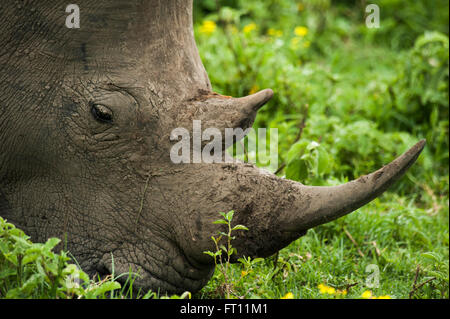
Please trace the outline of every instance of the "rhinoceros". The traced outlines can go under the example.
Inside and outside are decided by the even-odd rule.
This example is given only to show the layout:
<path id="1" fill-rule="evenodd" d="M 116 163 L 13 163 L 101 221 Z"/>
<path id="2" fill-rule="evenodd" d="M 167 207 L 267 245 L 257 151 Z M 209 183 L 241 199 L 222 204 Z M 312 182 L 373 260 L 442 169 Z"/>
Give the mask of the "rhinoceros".
<path id="1" fill-rule="evenodd" d="M 233 244 L 239 256 L 264 257 L 272 255 L 316 226 L 332 221 L 353 211 L 377 197 L 404 174 L 417 158 L 426 144 L 423 139 L 394 161 L 375 172 L 339 186 L 325 187 L 308 186 L 268 173 L 252 164 L 235 161 L 219 163 L 175 163 L 169 159 L 174 142 L 170 133 L 180 126 L 192 131 L 192 121 L 201 121 L 203 128 L 216 128 L 222 132 L 227 128 L 246 130 L 252 126 L 257 112 L 274 94 L 269 88 L 243 98 L 227 97 L 214 92 L 199 55 L 193 32 L 192 0 L 78 0 L 79 27 L 67 23 L 66 2 L 61 0 L 7 1 L 0 3 L 0 216 L 24 230 L 37 243 L 52 237 L 60 237 L 83 269 L 90 274 L 106 274 L 110 272 L 112 255 L 116 273 L 134 271 L 140 274 L 134 283 L 135 287 L 173 293 L 200 290 L 214 273 L 214 260 L 203 251 L 215 251 L 211 235 L 216 234 L 221 225 L 214 224 L 219 212 L 235 211 L 233 222 L 247 226 L 249 230 L 237 232 Z"/>

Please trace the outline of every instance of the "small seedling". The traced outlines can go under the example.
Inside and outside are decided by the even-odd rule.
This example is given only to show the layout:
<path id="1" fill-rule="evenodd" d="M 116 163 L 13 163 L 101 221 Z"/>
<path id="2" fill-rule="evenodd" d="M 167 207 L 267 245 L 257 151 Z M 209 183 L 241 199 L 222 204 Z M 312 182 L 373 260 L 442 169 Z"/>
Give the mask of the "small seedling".
<path id="1" fill-rule="evenodd" d="M 207 251 L 203 252 L 212 257 L 217 268 L 218 267 L 224 278 L 224 284 L 223 284 L 227 300 L 230 298 L 233 291 L 233 285 L 231 281 L 232 275 L 230 269 L 230 263 L 232 254 L 237 254 L 237 250 L 232 246 L 231 241 L 235 239 L 235 236 L 232 235 L 233 232 L 239 230 L 248 230 L 248 228 L 243 225 L 238 225 L 232 226 L 232 222 L 234 211 L 232 210 L 227 213 L 221 212 L 219 214 L 223 217 L 213 222 L 213 224 L 223 224 L 227 226 L 227 232 L 218 231 L 218 237 L 212 236 L 211 237 L 215 245 L 216 250 L 215 252 Z M 221 243 L 222 239 L 226 239 L 226 245 Z M 222 255 L 225 254 L 225 257 Z"/>

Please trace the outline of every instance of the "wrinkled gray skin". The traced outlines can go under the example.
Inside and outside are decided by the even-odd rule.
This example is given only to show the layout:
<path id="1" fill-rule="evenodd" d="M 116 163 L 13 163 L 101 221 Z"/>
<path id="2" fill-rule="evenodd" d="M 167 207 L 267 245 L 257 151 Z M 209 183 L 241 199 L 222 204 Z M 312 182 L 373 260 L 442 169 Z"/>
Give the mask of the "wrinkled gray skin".
<path id="1" fill-rule="evenodd" d="M 202 128 L 251 127 L 257 111 L 273 94 L 271 90 L 265 90 L 245 98 L 235 99 L 213 93 L 194 41 L 192 23 L 192 1 L 163 0 L 129 1 L 77 0 L 81 10 L 81 29 L 69 29 L 65 27 L 67 1 L 7 1 L 0 3 L 0 215 L 23 229 L 37 242 L 52 237 L 67 238 L 67 247 L 86 272 L 104 274 L 110 271 L 113 253 L 116 273 L 128 271 L 130 266 L 141 274 L 135 286 L 170 292 L 197 291 L 209 280 L 214 268 L 212 259 L 202 251 L 214 249 L 210 236 L 218 231 L 220 225 L 213 225 L 220 211 L 236 210 L 234 222 L 245 225 L 251 230 L 239 232 L 234 244 L 240 256 L 269 256 L 304 234 L 308 229 L 343 216 L 375 198 L 404 173 L 415 160 L 424 146 L 424 140 L 389 165 L 372 174 L 338 187 L 310 187 L 265 173 L 250 164 L 173 164 L 170 160 L 170 132 L 177 127 L 192 128 L 192 120 L 202 120 Z M 102 112 L 96 119 L 92 112 L 99 104 Z M 105 110 L 111 121 L 103 122 Z"/>

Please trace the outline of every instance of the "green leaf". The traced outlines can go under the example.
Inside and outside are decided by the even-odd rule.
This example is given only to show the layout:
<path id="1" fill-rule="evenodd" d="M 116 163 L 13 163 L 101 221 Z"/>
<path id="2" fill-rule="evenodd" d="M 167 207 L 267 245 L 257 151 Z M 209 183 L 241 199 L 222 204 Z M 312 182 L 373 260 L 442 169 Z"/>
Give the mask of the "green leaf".
<path id="1" fill-rule="evenodd" d="M 300 159 L 294 159 L 294 160 L 290 162 L 287 166 L 286 171 L 286 178 L 297 181 L 303 181 L 307 179 L 308 175 L 308 170 L 307 165 L 305 161 Z"/>
<path id="2" fill-rule="evenodd" d="M 427 259 L 437 262 L 440 262 L 441 259 L 439 255 L 435 253 L 431 252 L 424 252 L 426 253 L 422 253 L 421 256 L 426 258 Z"/>
<path id="3" fill-rule="evenodd" d="M 38 274 L 33 274 L 28 278 L 26 282 L 22 285 L 21 290 L 27 294 L 31 294 L 36 288 L 38 286 L 43 282 L 43 278 Z"/>
<path id="4" fill-rule="evenodd" d="M 317 166 L 317 170 L 319 175 L 323 175 L 329 173 L 331 169 L 331 161 L 332 161 L 331 157 L 327 151 L 322 148 L 319 148 L 318 151 Z"/>
<path id="5" fill-rule="evenodd" d="M 203 253 L 208 255 L 214 258 L 215 256 L 215 254 L 213 252 L 209 251 L 203 251 Z"/>
<path id="6" fill-rule="evenodd" d="M 246 226 L 242 225 L 237 225 L 233 227 L 232 230 L 249 230 Z"/>
<path id="7" fill-rule="evenodd" d="M 228 221 L 224 220 L 217 220 L 212 223 L 214 224 L 223 224 L 228 225 L 229 223 Z"/>
<path id="8" fill-rule="evenodd" d="M 308 147 L 308 142 L 306 141 L 300 141 L 291 146 L 291 147 L 288 152 L 287 156 L 287 160 L 288 164 L 294 160 L 299 159 L 305 152 L 307 145 Z"/>
<path id="9" fill-rule="evenodd" d="M 45 244 L 46 245 L 44 245 L 46 249 L 51 250 L 57 245 L 59 244 L 61 240 L 58 238 L 49 238 Z"/>
<path id="10" fill-rule="evenodd" d="M 3 255 L 6 260 L 10 262 L 14 265 L 16 266 L 18 265 L 17 254 L 15 254 L 11 252 L 12 253 L 8 253 Z"/>
<path id="11" fill-rule="evenodd" d="M 31 243 L 27 240 L 24 238 L 13 235 L 10 236 L 16 241 L 16 245 L 19 244 L 20 244 L 20 247 L 27 248 L 31 246 Z"/>
<path id="12" fill-rule="evenodd" d="M 252 264 L 264 261 L 264 258 L 255 258 L 251 260 Z"/>
<path id="13" fill-rule="evenodd" d="M 234 214 L 234 210 L 232 210 L 228 212 L 225 216 L 226 220 L 230 222 L 231 222 Z"/>
<path id="14" fill-rule="evenodd" d="M 192 298 L 192 294 L 188 291 L 185 291 L 180 297 L 180 299 L 190 299 Z"/>
<path id="15" fill-rule="evenodd" d="M 27 253 L 22 260 L 22 265 L 24 265 L 34 262 L 39 256 L 39 255 L 35 253 L 31 254 L 28 253 L 28 250 Z"/>
<path id="16" fill-rule="evenodd" d="M 107 292 L 119 289 L 121 288 L 121 284 L 115 281 L 107 281 L 94 290 L 93 294 L 94 294 L 95 297 L 104 295 Z"/>

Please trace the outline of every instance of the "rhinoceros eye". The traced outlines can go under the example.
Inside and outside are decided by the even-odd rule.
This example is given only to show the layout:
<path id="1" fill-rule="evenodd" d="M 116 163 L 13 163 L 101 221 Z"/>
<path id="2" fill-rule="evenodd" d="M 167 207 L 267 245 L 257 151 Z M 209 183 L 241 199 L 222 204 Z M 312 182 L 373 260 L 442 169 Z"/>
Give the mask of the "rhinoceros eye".
<path id="1" fill-rule="evenodd" d="M 105 123 L 112 123 L 113 119 L 113 113 L 109 108 L 104 105 L 100 104 L 92 104 L 91 111 L 95 119 L 100 122 Z"/>

